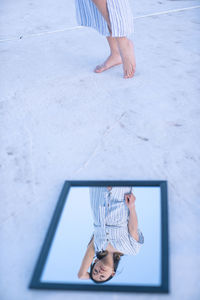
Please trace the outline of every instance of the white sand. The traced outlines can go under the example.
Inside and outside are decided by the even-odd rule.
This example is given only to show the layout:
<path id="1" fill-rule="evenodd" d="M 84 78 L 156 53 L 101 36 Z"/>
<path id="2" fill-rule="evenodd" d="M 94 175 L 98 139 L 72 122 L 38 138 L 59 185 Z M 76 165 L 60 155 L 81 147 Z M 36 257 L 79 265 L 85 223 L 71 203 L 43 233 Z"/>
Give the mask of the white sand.
<path id="1" fill-rule="evenodd" d="M 0 10 L 0 40 L 5 40 L 0 43 L 0 101 L 1 160 L 0 167 L 1 181 L 1 244 L 0 249 L 1 271 L 0 296 L 1 300 L 64 299 L 99 299 L 103 295 L 105 299 L 149 299 L 156 300 L 159 295 L 77 293 L 71 292 L 31 291 L 27 288 L 64 180 L 69 179 L 110 179 L 115 180 L 136 179 L 140 180 L 159 179 L 168 180 L 169 188 L 170 253 L 170 276 L 171 296 L 162 296 L 162 299 L 198 300 L 200 293 L 200 264 L 199 257 L 200 241 L 199 222 L 200 214 L 199 195 L 200 177 L 199 173 L 200 147 L 200 93 L 199 89 L 200 33 L 199 19 L 200 9 L 191 10 L 135 20 L 135 46 L 137 62 L 137 71 L 134 79 L 123 80 L 121 66 L 102 74 L 94 74 L 92 71 L 95 65 L 102 61 L 108 53 L 105 40 L 94 31 L 87 29 L 78 29 L 36 36 L 39 32 L 60 30 L 76 26 L 75 14 L 73 1 L 10 1 L 3 1 Z M 173 9 L 200 5 L 200 1 L 168 1 L 139 0 L 131 2 L 135 17 Z"/>

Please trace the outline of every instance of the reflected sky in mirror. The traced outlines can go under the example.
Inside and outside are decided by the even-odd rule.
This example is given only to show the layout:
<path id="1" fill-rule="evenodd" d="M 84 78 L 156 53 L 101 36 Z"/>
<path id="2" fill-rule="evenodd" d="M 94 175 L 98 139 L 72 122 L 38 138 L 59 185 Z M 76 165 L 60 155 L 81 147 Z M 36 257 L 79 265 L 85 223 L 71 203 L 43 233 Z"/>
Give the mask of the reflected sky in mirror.
<path id="1" fill-rule="evenodd" d="M 71 187 L 62 213 L 59 222 L 41 278 L 41 282 L 94 284 L 91 280 L 80 280 L 77 275 L 86 250 L 89 242 L 94 231 L 92 210 L 91 209 L 89 187 Z M 160 187 L 133 187 L 133 193 L 137 199 L 135 203 L 138 220 L 138 226 L 144 237 L 144 243 L 137 255 L 124 255 L 121 259 L 115 275 L 111 280 L 104 284 L 114 285 L 116 284 L 129 285 L 160 285 L 161 279 L 161 206 Z"/>

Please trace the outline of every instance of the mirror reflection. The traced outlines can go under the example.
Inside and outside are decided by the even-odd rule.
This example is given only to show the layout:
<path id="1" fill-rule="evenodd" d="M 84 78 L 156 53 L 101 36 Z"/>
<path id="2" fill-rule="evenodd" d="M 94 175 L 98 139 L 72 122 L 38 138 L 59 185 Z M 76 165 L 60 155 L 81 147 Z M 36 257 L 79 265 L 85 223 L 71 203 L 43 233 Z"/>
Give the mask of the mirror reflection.
<path id="1" fill-rule="evenodd" d="M 50 282 L 92 284 L 111 284 L 160 285 L 161 279 L 160 271 L 161 249 L 161 245 L 160 186 L 148 187 L 108 186 L 102 187 L 71 187 L 54 238 L 41 278 L 41 282 Z"/>
<path id="2" fill-rule="evenodd" d="M 79 271 L 77 276 L 81 279 L 90 279 L 97 283 L 102 283 L 111 280 L 116 273 L 120 260 L 125 254 L 130 255 L 137 255 L 141 246 L 144 242 L 143 234 L 138 227 L 138 220 L 135 205 L 136 198 L 133 193 L 131 187 L 93 187 L 89 189 L 90 195 L 90 202 L 93 218 L 94 231 L 90 242 L 89 243 Z M 92 260 L 95 255 L 95 261 Z M 90 270 L 88 273 L 88 267 Z"/>

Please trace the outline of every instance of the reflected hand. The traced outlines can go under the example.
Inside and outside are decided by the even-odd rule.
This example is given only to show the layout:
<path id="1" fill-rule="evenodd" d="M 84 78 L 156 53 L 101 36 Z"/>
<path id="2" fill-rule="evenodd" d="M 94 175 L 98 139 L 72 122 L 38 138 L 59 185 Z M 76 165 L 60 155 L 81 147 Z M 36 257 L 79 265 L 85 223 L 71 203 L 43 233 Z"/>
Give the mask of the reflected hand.
<path id="1" fill-rule="evenodd" d="M 135 207 L 135 205 L 136 197 L 131 193 L 129 194 L 125 194 L 125 200 L 126 204 L 129 209 L 129 210 Z"/>

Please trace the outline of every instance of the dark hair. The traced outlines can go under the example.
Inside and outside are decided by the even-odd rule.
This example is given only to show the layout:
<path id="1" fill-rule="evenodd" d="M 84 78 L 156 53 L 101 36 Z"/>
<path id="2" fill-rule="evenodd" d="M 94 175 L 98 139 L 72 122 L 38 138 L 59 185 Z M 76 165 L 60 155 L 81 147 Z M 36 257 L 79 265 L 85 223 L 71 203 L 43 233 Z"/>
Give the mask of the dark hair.
<path id="1" fill-rule="evenodd" d="M 114 253 L 113 254 L 114 269 L 115 273 L 118 267 L 119 263 L 119 262 L 121 258 L 122 255 L 123 257 L 123 254 L 116 252 Z M 113 277 L 112 275 L 105 280 L 101 281 L 99 281 L 95 280 L 92 276 L 93 269 L 96 263 L 94 262 L 95 263 L 91 264 L 90 268 L 90 272 L 89 274 L 90 278 L 93 282 L 97 283 L 97 284 L 106 282 L 112 279 Z M 97 252 L 96 254 L 96 258 L 98 258 L 100 260 L 107 256 L 108 252 L 106 249 L 105 251 Z"/>

